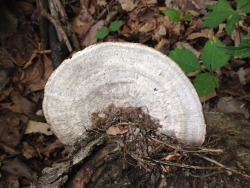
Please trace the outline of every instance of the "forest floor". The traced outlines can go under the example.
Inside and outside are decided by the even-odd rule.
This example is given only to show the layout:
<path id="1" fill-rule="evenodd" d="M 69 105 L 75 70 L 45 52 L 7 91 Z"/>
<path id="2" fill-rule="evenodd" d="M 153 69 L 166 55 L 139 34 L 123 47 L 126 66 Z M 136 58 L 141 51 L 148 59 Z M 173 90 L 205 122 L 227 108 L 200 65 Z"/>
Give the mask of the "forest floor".
<path id="1" fill-rule="evenodd" d="M 201 27 L 207 12 L 206 5 L 215 2 L 210 0 L 200 1 L 186 0 L 170 1 L 142 0 L 116 1 L 96 0 L 92 1 L 84 0 L 70 0 L 62 2 L 56 0 L 50 1 L 53 5 L 48 4 L 44 1 L 26 0 L 0 1 L 0 142 L 0 187 L 36 187 L 38 178 L 43 169 L 69 160 L 72 153 L 72 147 L 62 144 L 52 132 L 43 115 L 42 104 L 44 93 L 44 87 L 49 77 L 64 59 L 71 57 L 74 53 L 96 43 L 108 41 L 132 42 L 145 44 L 167 55 L 176 48 L 185 48 L 191 51 L 200 59 L 206 42 L 216 37 L 226 46 L 238 46 L 242 40 L 250 31 L 249 14 L 244 15 L 231 34 L 226 33 L 224 22 L 214 29 Z M 164 181 L 180 182 L 176 187 L 195 187 L 199 186 L 230 187 L 249 187 L 250 169 L 241 163 L 233 160 L 235 151 L 227 150 L 226 154 L 210 161 L 206 158 L 215 154 L 220 156 L 222 149 L 227 149 L 226 139 L 236 139 L 238 144 L 250 151 L 249 139 L 240 141 L 240 136 L 233 137 L 236 133 L 230 128 L 231 132 L 223 131 L 227 129 L 226 124 L 220 128 L 209 128 L 205 146 L 216 150 L 208 151 L 207 155 L 200 155 L 204 163 L 200 161 L 192 162 L 199 155 L 183 158 L 185 154 L 193 150 L 180 146 L 170 139 L 168 150 L 169 154 L 160 157 L 164 161 L 145 158 L 140 163 L 145 172 L 138 166 L 138 162 L 141 158 L 131 154 L 126 160 L 135 168 L 124 168 L 129 172 L 124 179 L 116 182 L 119 188 L 122 182 L 124 187 L 134 187 L 131 183 L 143 187 L 166 187 Z M 240 134 L 245 135 L 244 131 L 249 130 L 250 108 L 250 58 L 241 58 L 236 56 L 230 58 L 226 64 L 212 73 L 219 78 L 219 87 L 209 94 L 200 97 L 204 110 L 209 111 L 217 111 L 237 118 L 241 127 Z M 183 16 L 177 22 L 162 13 L 168 8 L 179 10 Z M 189 182 L 178 179 L 158 178 L 168 174 L 170 178 L 176 172 L 180 177 L 192 177 Z M 117 154 L 117 147 L 110 144 L 108 138 L 106 149 L 108 153 Z M 192 83 L 198 74 L 205 70 L 204 65 L 202 70 L 189 73 L 187 75 Z M 93 160 L 103 160 L 102 155 L 104 148 L 93 153 Z M 130 179 L 138 172 L 136 178 L 141 180 L 145 177 L 151 176 L 150 180 L 130 182 L 123 180 Z M 124 162 L 117 160 L 116 155 L 112 159 L 118 161 L 111 167 L 118 170 Z M 198 170 L 196 166 L 202 166 L 203 170 L 210 167 L 217 170 L 208 172 Z M 87 158 L 88 162 L 84 168 L 76 167 L 74 171 L 86 168 L 93 163 Z M 97 187 L 105 184 L 101 182 L 97 184 L 89 183 L 89 187 Z M 155 142 L 162 142 L 160 138 L 149 142 L 155 146 L 159 146 Z M 66 185 L 73 187 L 78 185 L 71 181 Z M 235 1 L 230 1 L 230 5 L 235 8 Z M 221 133 L 215 137 L 214 130 Z M 148 171 L 152 172 L 154 168 L 154 178 Z M 119 176 L 124 176 L 124 172 L 119 172 Z M 163 149 L 159 149 L 159 153 L 163 154 Z M 103 177 L 103 181 L 107 181 L 107 177 Z M 71 179 L 78 179 L 72 175 Z M 233 150 L 237 150 L 235 144 Z M 179 160 L 179 163 L 171 163 Z M 172 168 L 166 168 L 167 164 Z M 221 163 L 227 165 L 222 167 Z"/>

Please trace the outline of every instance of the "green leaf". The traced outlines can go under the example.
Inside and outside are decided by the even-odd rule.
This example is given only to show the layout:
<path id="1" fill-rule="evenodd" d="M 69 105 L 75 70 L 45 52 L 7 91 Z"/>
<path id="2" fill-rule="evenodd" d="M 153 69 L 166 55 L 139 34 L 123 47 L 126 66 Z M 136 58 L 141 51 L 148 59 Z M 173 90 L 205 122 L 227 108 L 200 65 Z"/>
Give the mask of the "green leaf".
<path id="1" fill-rule="evenodd" d="M 183 48 L 175 48 L 174 50 L 170 51 L 169 56 L 172 59 L 180 66 L 183 71 L 187 73 L 192 72 L 199 70 L 200 70 L 200 64 L 197 58 L 193 52 L 187 49 Z"/>
<path id="2" fill-rule="evenodd" d="M 250 0 L 236 0 L 237 4 L 237 10 L 243 13 L 250 13 Z"/>
<path id="3" fill-rule="evenodd" d="M 97 32 L 96 37 L 98 39 L 103 39 L 108 36 L 109 32 L 107 27 L 105 26 L 101 27 L 103 28 L 99 28 L 101 29 Z"/>
<path id="4" fill-rule="evenodd" d="M 224 52 L 232 56 L 239 56 L 243 58 L 250 57 L 250 48 L 249 44 L 248 46 L 242 46 L 244 45 L 236 47 L 231 46 L 225 47 L 221 49 Z"/>
<path id="5" fill-rule="evenodd" d="M 186 23 L 190 22 L 193 16 L 191 13 L 187 13 L 184 15 L 184 19 L 185 23 Z"/>
<path id="6" fill-rule="evenodd" d="M 164 15 L 169 17 L 170 19 L 171 20 L 175 22 L 179 22 L 181 19 L 182 13 L 179 11 L 175 9 L 166 9 L 168 10 L 164 10 L 163 13 Z"/>
<path id="7" fill-rule="evenodd" d="M 244 40 L 250 40 L 250 33 L 248 33 L 244 38 Z"/>
<path id="8" fill-rule="evenodd" d="M 239 56 L 243 58 L 250 57 L 250 34 L 248 34 L 240 44 L 238 47 L 230 46 L 223 47 L 219 47 L 220 50 L 232 56 Z"/>
<path id="9" fill-rule="evenodd" d="M 218 26 L 219 24 L 223 22 L 228 18 L 235 12 L 226 0 L 219 0 L 219 2 L 217 4 L 208 6 L 207 8 L 213 11 L 206 14 L 204 22 L 202 23 L 202 27 L 214 28 Z"/>
<path id="10" fill-rule="evenodd" d="M 211 5 L 209 5 L 206 7 L 210 10 L 217 11 L 221 10 L 226 11 L 233 11 L 232 7 L 230 5 L 227 1 L 228 0 L 219 0 L 217 4 Z"/>
<path id="11" fill-rule="evenodd" d="M 122 26 L 123 22 L 124 21 L 113 21 L 112 23 L 111 21 L 110 27 L 109 25 L 110 31 L 115 32 L 116 31 Z"/>
<path id="12" fill-rule="evenodd" d="M 239 14 L 235 13 L 231 14 L 233 15 L 228 19 L 226 26 L 226 30 L 228 34 L 232 34 L 233 31 L 235 27 L 236 23 L 237 23 L 241 20 L 241 16 Z"/>
<path id="13" fill-rule="evenodd" d="M 207 41 L 203 49 L 202 60 L 203 58 L 203 63 L 208 70 L 210 71 L 214 71 L 224 66 L 228 61 L 230 57 L 230 56 L 225 53 L 225 52 L 218 50 L 218 47 L 224 47 L 224 46 L 217 38 L 213 37 L 213 38 Z"/>
<path id="14" fill-rule="evenodd" d="M 194 87 L 195 87 L 197 92 L 200 97 L 202 96 L 206 96 L 214 92 L 216 87 L 217 89 L 219 86 L 219 79 L 216 77 L 208 73 L 200 73 L 194 80 Z"/>

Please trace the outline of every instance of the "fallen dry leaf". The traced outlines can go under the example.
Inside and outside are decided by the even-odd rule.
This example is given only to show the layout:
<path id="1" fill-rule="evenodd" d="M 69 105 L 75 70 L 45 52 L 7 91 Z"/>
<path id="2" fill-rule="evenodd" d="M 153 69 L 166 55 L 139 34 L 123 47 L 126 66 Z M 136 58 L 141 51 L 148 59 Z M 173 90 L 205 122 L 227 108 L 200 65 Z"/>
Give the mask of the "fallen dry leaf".
<path id="1" fill-rule="evenodd" d="M 237 74 L 238 72 L 240 82 L 244 85 L 245 85 L 250 82 L 250 68 L 245 68 L 241 67 L 238 71 Z"/>
<path id="2" fill-rule="evenodd" d="M 73 30 L 81 36 L 85 36 L 88 31 L 93 23 L 93 21 L 94 21 L 92 17 L 85 6 L 82 6 L 82 8 L 79 14 L 71 23 Z"/>
<path id="3" fill-rule="evenodd" d="M 23 156 L 27 159 L 31 159 L 32 158 L 38 156 L 37 150 L 32 146 L 28 144 L 30 143 L 24 142 L 23 143 L 23 148 L 22 152 Z"/>
<path id="4" fill-rule="evenodd" d="M 83 42 L 83 46 L 85 46 L 86 47 L 96 43 L 97 41 L 96 35 L 99 29 L 103 26 L 104 26 L 105 22 L 105 20 L 100 20 L 95 24 L 93 25 L 86 35 L 84 40 Z"/>
<path id="5" fill-rule="evenodd" d="M 143 3 L 145 3 L 147 5 L 156 5 L 158 3 L 157 0 L 144 0 Z"/>
<path id="6" fill-rule="evenodd" d="M 51 153 L 55 152 L 55 150 L 58 150 L 56 149 L 61 148 L 65 146 L 57 139 L 57 140 L 50 144 L 45 147 L 41 146 L 41 148 L 39 148 L 40 153 L 48 158 L 50 157 Z"/>
<path id="7" fill-rule="evenodd" d="M 180 158 L 180 154 L 178 153 L 173 153 L 175 154 L 170 154 L 165 157 L 164 160 L 169 161 L 175 161 L 179 159 Z"/>
<path id="8" fill-rule="evenodd" d="M 4 100 L 5 99 L 10 96 L 10 95 L 13 90 L 13 88 L 11 87 L 7 87 L 9 88 L 2 89 L 0 93 L 0 102 Z"/>
<path id="9" fill-rule="evenodd" d="M 0 91 L 8 84 L 10 80 L 6 71 L 4 70 L 0 70 Z"/>
<path id="10" fill-rule="evenodd" d="M 240 27 L 241 29 L 242 27 L 242 31 L 243 29 L 246 33 L 250 33 L 250 27 L 244 24 L 246 23 L 242 20 L 240 20 L 238 24 Z"/>
<path id="11" fill-rule="evenodd" d="M 46 123 L 38 122 L 30 120 L 29 120 L 26 128 L 24 134 L 38 133 L 42 133 L 46 135 L 53 135 L 53 131 L 52 133 L 50 126 Z"/>
<path id="12" fill-rule="evenodd" d="M 154 40 L 159 41 L 165 36 L 166 36 L 167 32 L 166 28 L 162 25 L 160 25 L 155 29 L 154 34 L 152 37 Z"/>
<path id="13" fill-rule="evenodd" d="M 107 131 L 105 132 L 109 135 L 113 135 L 114 136 L 119 134 L 123 134 L 128 132 L 128 129 L 123 127 L 122 125 L 118 124 L 117 126 L 113 126 L 109 127 Z"/>
<path id="14" fill-rule="evenodd" d="M 0 117 L 0 142 L 1 142 L 6 145 L 11 147 L 15 147 L 19 145 L 23 136 L 24 131 L 27 123 L 28 122 L 28 118 L 26 116 L 18 114 L 11 113 L 7 113 L 3 114 L 3 112 Z"/>
<path id="15" fill-rule="evenodd" d="M 159 51 L 163 53 L 164 54 L 168 54 L 170 47 L 170 41 L 164 38 L 162 38 L 159 42 L 154 48 Z"/>
<path id="16" fill-rule="evenodd" d="M 214 31 L 211 29 L 203 29 L 201 30 L 200 31 L 200 32 L 191 33 L 191 34 L 187 36 L 187 40 L 193 40 L 201 37 L 209 39 L 213 37 L 211 36 L 214 36 Z"/>
<path id="17" fill-rule="evenodd" d="M 22 113 L 23 113 L 28 116 L 32 116 L 30 115 L 34 114 L 35 106 L 36 104 L 28 99 L 24 97 L 21 97 L 21 103 Z"/>
<path id="18" fill-rule="evenodd" d="M 142 25 L 139 29 L 139 32 L 143 33 L 147 33 L 152 31 L 157 28 L 156 27 L 157 24 L 155 19 L 151 19 L 151 20 Z"/>
<path id="19" fill-rule="evenodd" d="M 240 79 L 238 73 L 235 72 L 229 68 L 228 68 L 225 66 L 221 68 L 221 70 L 222 76 L 220 82 L 220 89 L 221 93 L 227 94 L 231 96 L 235 96 L 242 97 L 247 95 L 244 89 L 243 88 L 243 83 L 240 82 Z"/>
<path id="20" fill-rule="evenodd" d="M 1 103 L 0 106 L 3 108 L 11 110 L 13 112 L 18 113 L 22 113 L 22 108 L 21 101 L 22 99 L 20 98 L 22 98 L 19 92 L 15 91 L 12 91 L 10 95 L 11 102 L 5 103 Z"/>
<path id="21" fill-rule="evenodd" d="M 35 7 L 31 4 L 33 3 L 22 1 L 20 1 L 16 3 L 17 8 L 19 12 L 19 14 L 25 17 L 30 17 L 35 10 Z"/>
<path id="22" fill-rule="evenodd" d="M 186 42 L 177 42 L 176 45 L 177 48 L 184 48 L 188 49 L 193 52 L 196 56 L 198 59 L 199 57 L 201 52 L 198 51 L 188 43 Z"/>
<path id="23" fill-rule="evenodd" d="M 236 46 L 240 46 L 239 45 L 244 37 L 245 36 L 245 32 L 243 32 L 238 29 L 234 29 L 231 35 L 231 39 L 234 41 L 234 45 Z"/>
<path id="24" fill-rule="evenodd" d="M 178 36 L 180 35 L 181 27 L 181 23 L 179 22 L 172 22 L 169 18 L 169 17 L 161 15 L 161 16 L 158 17 L 157 20 L 158 25 L 161 25 L 165 27 L 166 29 L 168 34 L 170 33 L 174 33 L 173 34 Z"/>
<path id="25" fill-rule="evenodd" d="M 48 58 L 46 54 L 41 55 L 43 56 L 39 56 L 38 60 L 34 63 L 26 68 L 23 73 L 22 80 L 22 81 L 26 86 L 26 91 L 25 93 L 36 91 L 43 90 L 48 78 L 52 74 L 53 70 L 53 66 L 52 61 Z"/>
<path id="26" fill-rule="evenodd" d="M 15 148 L 6 145 L 0 142 L 0 147 L 1 151 L 2 151 L 13 156 L 16 155 L 20 154 L 20 151 L 17 149 L 13 149 Z M 0 160 L 1 162 L 1 158 Z"/>
<path id="27" fill-rule="evenodd" d="M 165 4 L 167 8 L 173 8 L 177 9 L 178 7 L 176 3 L 174 2 L 176 1 L 170 0 L 165 0 Z M 164 8 L 165 8 L 165 7 L 164 6 Z"/>
<path id="28" fill-rule="evenodd" d="M 222 97 L 224 98 L 220 98 L 219 102 L 218 100 L 217 109 L 219 111 L 228 114 L 234 114 L 232 113 L 239 114 L 243 114 L 247 120 L 248 118 L 249 120 L 250 114 L 248 110 L 245 106 L 245 105 L 242 101 L 238 101 L 232 97 Z"/>
<path id="29" fill-rule="evenodd" d="M 132 11 L 134 9 L 138 6 L 139 0 L 117 0 L 120 2 L 122 9 L 128 12 Z"/>
<path id="30" fill-rule="evenodd" d="M 97 5 L 103 7 L 101 6 L 106 6 L 107 5 L 107 1 L 105 0 L 97 0 L 96 3 Z"/>
<path id="31" fill-rule="evenodd" d="M 13 174 L 17 176 L 25 177 L 32 180 L 35 180 L 37 176 L 36 172 L 34 171 L 23 162 L 19 159 L 18 158 L 14 158 L 14 159 L 7 160 L 3 162 L 3 167 L 2 165 L 1 170 L 5 171 L 9 173 Z"/>
<path id="32" fill-rule="evenodd" d="M 89 5 L 89 0 L 80 0 L 80 4 L 81 6 L 85 6 L 87 8 Z"/>
<path id="33" fill-rule="evenodd" d="M 147 30 L 153 30 L 155 28 L 156 28 L 156 18 L 157 11 L 151 8 L 145 6 L 143 7 L 139 7 L 134 10 L 130 13 L 129 14 L 129 18 L 127 22 L 127 26 L 129 27 L 132 34 L 138 34 L 139 30 L 141 30 L 141 32 L 147 32 Z M 153 23 L 148 24 L 149 20 Z M 152 29 L 149 28 L 154 28 Z"/>

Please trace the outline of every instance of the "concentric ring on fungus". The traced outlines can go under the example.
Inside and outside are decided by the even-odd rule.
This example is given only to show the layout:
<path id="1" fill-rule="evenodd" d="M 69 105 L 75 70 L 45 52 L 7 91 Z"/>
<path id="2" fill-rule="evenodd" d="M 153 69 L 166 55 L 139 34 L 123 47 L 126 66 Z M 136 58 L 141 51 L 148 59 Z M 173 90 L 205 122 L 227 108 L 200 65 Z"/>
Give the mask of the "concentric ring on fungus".
<path id="1" fill-rule="evenodd" d="M 77 53 L 70 59 L 65 60 L 53 73 L 46 84 L 43 104 L 44 114 L 47 121 L 51 126 L 56 136 L 65 144 L 72 145 L 76 140 L 84 132 L 91 127 L 91 114 L 112 104 L 116 106 L 123 106 L 146 107 L 150 115 L 159 121 L 161 127 L 159 131 L 180 141 L 188 145 L 201 145 L 204 141 L 206 130 L 204 118 L 201 105 L 196 92 L 189 80 L 175 62 L 166 56 L 152 48 L 139 44 L 131 43 L 107 42 L 90 46 Z"/>

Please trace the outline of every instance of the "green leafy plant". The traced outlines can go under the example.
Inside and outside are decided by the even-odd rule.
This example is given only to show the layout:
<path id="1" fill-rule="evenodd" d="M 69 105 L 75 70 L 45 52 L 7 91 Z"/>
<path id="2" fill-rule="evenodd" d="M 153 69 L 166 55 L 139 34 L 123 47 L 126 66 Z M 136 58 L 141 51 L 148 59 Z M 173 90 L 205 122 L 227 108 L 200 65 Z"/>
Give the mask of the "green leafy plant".
<path id="1" fill-rule="evenodd" d="M 197 76 L 196 77 L 194 80 L 194 85 L 196 89 L 199 96 L 206 96 L 214 92 L 217 87 L 218 89 L 219 84 L 219 80 L 218 77 L 211 75 L 213 74 L 208 73 L 204 72 L 206 73 L 202 73 Z"/>
<path id="2" fill-rule="evenodd" d="M 174 61 L 178 63 L 178 64 L 182 69 L 183 71 L 187 73 L 194 72 L 201 69 L 199 61 L 193 52 L 187 49 L 183 48 L 175 48 L 175 50 L 171 51 L 169 54 L 169 55 Z"/>
<path id="3" fill-rule="evenodd" d="M 218 47 L 223 47 L 224 45 L 217 38 L 213 37 L 213 38 L 207 41 L 204 48 L 203 47 L 202 56 L 202 62 L 205 67 L 207 71 L 207 72 L 204 71 L 196 76 L 194 80 L 194 85 L 199 96 L 205 96 L 210 94 L 214 92 L 216 88 L 220 87 L 219 86 L 219 81 L 218 77 L 214 76 L 213 72 L 217 70 L 223 66 L 228 62 L 230 56 L 224 52 L 219 50 L 218 51 Z M 187 49 L 183 48 L 175 48 L 174 50 L 170 51 L 169 56 L 172 59 L 182 68 L 185 73 L 195 72 L 197 71 L 201 71 L 201 66 L 198 59 L 193 52 Z"/>
<path id="4" fill-rule="evenodd" d="M 248 35 L 244 37 L 243 41 L 241 42 L 239 46 L 235 47 L 233 46 L 219 47 L 220 50 L 232 56 L 236 56 L 244 58 L 249 57 L 250 57 L 250 32 Z"/>
<path id="5" fill-rule="evenodd" d="M 190 22 L 192 17 L 192 14 L 191 13 L 187 13 L 183 14 L 181 11 L 174 9 L 168 9 L 161 12 L 166 16 L 169 17 L 170 20 L 174 22 L 178 22 L 181 21 L 182 18 L 185 22 L 186 23 Z"/>
<path id="6" fill-rule="evenodd" d="M 214 37 L 210 40 L 207 41 L 203 49 L 202 57 L 203 63 L 208 70 L 210 71 L 214 71 L 224 66 L 228 61 L 230 57 L 230 56 L 219 50 L 218 51 L 218 47 L 222 47 L 226 46 L 222 44 L 218 39 Z"/>
<path id="7" fill-rule="evenodd" d="M 219 0 L 217 4 L 207 6 L 207 10 L 208 9 L 212 11 L 206 14 L 204 22 L 202 23 L 202 27 L 215 28 L 225 21 L 227 21 L 226 26 L 226 28 L 225 28 L 228 34 L 230 34 L 232 33 L 234 29 L 236 24 L 241 20 L 241 13 L 250 13 L 250 0 L 236 0 L 237 6 L 236 5 L 237 9 L 235 10 L 233 9 L 229 3 L 225 0 Z"/>
<path id="8" fill-rule="evenodd" d="M 179 10 L 173 9 L 166 9 L 168 10 L 164 10 L 163 13 L 164 15 L 169 17 L 172 21 L 177 22 L 179 22 L 181 20 L 182 14 Z"/>
<path id="9" fill-rule="evenodd" d="M 103 39 L 108 36 L 109 32 L 108 28 L 105 26 L 104 26 L 100 28 L 97 33 L 96 36 L 97 39 Z"/>
<path id="10" fill-rule="evenodd" d="M 123 22 L 124 21 L 121 21 L 117 20 L 119 21 L 114 21 L 110 23 L 109 28 L 106 26 L 101 27 L 98 31 L 96 35 L 97 40 L 98 39 L 102 39 L 106 38 L 109 34 L 110 32 L 114 32 L 118 31 L 121 26 L 122 26 Z"/>

